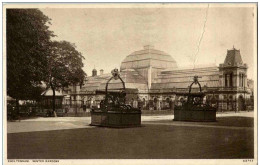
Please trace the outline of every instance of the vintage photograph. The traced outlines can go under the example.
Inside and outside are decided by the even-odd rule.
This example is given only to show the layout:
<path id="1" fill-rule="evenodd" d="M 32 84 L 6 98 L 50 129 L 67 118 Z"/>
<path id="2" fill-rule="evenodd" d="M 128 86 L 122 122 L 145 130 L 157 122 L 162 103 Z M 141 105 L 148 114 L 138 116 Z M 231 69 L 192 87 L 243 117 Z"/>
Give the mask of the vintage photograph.
<path id="1" fill-rule="evenodd" d="M 230 165 L 235 163 L 248 164 L 257 164 L 257 34 L 257 3 L 93 3 L 47 4 L 35 3 L 25 4 L 5 3 L 3 7 L 3 29 L 4 101 L 4 159 L 7 164 L 20 164 L 63 163 L 70 160 L 85 162 L 89 160 L 115 160 L 120 159 L 149 161 L 163 159 L 167 162 L 189 160 L 189 163 L 206 160 L 210 163 L 217 161 L 228 161 Z"/>

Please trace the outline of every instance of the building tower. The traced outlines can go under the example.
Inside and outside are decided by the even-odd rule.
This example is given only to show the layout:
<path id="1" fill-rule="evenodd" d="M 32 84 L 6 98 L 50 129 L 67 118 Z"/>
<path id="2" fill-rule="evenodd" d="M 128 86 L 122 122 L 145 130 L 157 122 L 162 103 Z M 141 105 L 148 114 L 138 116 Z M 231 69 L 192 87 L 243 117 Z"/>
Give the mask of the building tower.
<path id="1" fill-rule="evenodd" d="M 103 75 L 104 71 L 102 68 L 100 71 L 100 75 Z"/>
<path id="2" fill-rule="evenodd" d="M 97 76 L 97 70 L 94 68 L 92 71 L 92 77 Z"/>
<path id="3" fill-rule="evenodd" d="M 231 50 L 227 50 L 227 54 L 224 63 L 219 65 L 219 72 L 220 90 L 222 94 L 220 95 L 220 99 L 222 103 L 222 109 L 225 110 L 243 110 L 244 108 L 245 103 L 245 99 L 247 96 L 247 64 L 243 63 L 242 58 L 240 52 L 240 50 L 238 50 L 233 47 L 233 49 Z"/>

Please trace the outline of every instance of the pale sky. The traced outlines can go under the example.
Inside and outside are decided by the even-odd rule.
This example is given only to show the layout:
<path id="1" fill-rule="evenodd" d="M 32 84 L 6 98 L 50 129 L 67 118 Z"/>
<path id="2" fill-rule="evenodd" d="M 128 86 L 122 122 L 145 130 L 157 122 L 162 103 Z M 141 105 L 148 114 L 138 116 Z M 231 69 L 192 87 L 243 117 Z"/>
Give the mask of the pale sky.
<path id="1" fill-rule="evenodd" d="M 126 56 L 135 51 L 143 49 L 143 46 L 149 44 L 154 45 L 155 49 L 164 51 L 172 56 L 176 61 L 179 67 L 193 65 L 193 59 L 203 28 L 207 8 L 207 4 L 203 4 L 200 8 L 167 8 L 167 5 L 162 8 L 68 8 L 64 9 L 60 8 L 55 8 L 41 9 L 43 13 L 52 19 L 50 28 L 57 36 L 54 40 L 65 40 L 76 44 L 77 48 L 85 58 L 84 63 L 84 70 L 89 76 L 94 66 L 98 71 L 98 75 L 100 69 L 104 69 L 104 73 L 108 73 L 115 68 L 120 68 L 120 64 Z M 215 7 L 214 4 L 210 4 L 208 14 L 204 35 L 200 45 L 200 50 L 197 56 L 196 65 L 205 64 L 218 64 L 223 63 L 228 49 L 232 49 L 234 44 L 236 49 L 240 49 L 243 61 L 249 65 L 248 78 L 253 78 L 254 65 L 255 37 L 256 35 L 254 29 L 256 25 L 254 21 L 256 14 L 253 7 Z"/>

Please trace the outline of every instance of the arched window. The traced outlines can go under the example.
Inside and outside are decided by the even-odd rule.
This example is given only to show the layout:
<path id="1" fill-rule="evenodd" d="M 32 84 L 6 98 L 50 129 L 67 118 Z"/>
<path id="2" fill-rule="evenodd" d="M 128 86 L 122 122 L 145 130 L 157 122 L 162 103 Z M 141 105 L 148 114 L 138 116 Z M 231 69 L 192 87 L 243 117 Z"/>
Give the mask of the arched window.
<path id="1" fill-rule="evenodd" d="M 242 81 L 241 84 L 242 82 L 242 87 L 244 87 L 244 75 L 242 73 Z"/>
<path id="2" fill-rule="evenodd" d="M 228 82 L 230 82 L 229 86 L 232 87 L 233 85 L 233 73 L 231 73 L 230 76 L 230 81 Z"/>
<path id="3" fill-rule="evenodd" d="M 239 75 L 239 85 L 240 87 L 244 87 L 245 84 L 244 79 L 244 75 L 245 74 L 241 73 Z"/>
<path id="4" fill-rule="evenodd" d="M 229 100 L 233 100 L 233 96 L 231 94 L 229 97 Z"/>
<path id="5" fill-rule="evenodd" d="M 225 87 L 229 86 L 228 85 L 227 74 L 225 74 Z"/>
<path id="6" fill-rule="evenodd" d="M 242 83 L 241 82 L 241 77 L 242 79 L 241 74 L 240 72 L 239 75 L 239 87 L 241 87 Z"/>

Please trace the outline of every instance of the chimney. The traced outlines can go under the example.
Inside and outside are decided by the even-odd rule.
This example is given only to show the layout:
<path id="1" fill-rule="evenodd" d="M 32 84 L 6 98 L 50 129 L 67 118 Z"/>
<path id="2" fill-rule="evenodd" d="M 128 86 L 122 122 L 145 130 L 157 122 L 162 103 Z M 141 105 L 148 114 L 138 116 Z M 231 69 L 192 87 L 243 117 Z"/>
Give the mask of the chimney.
<path id="1" fill-rule="evenodd" d="M 100 75 L 103 75 L 104 70 L 102 68 L 100 71 Z"/>
<path id="2" fill-rule="evenodd" d="M 92 77 L 97 76 L 97 71 L 98 70 L 94 69 L 92 71 Z"/>

